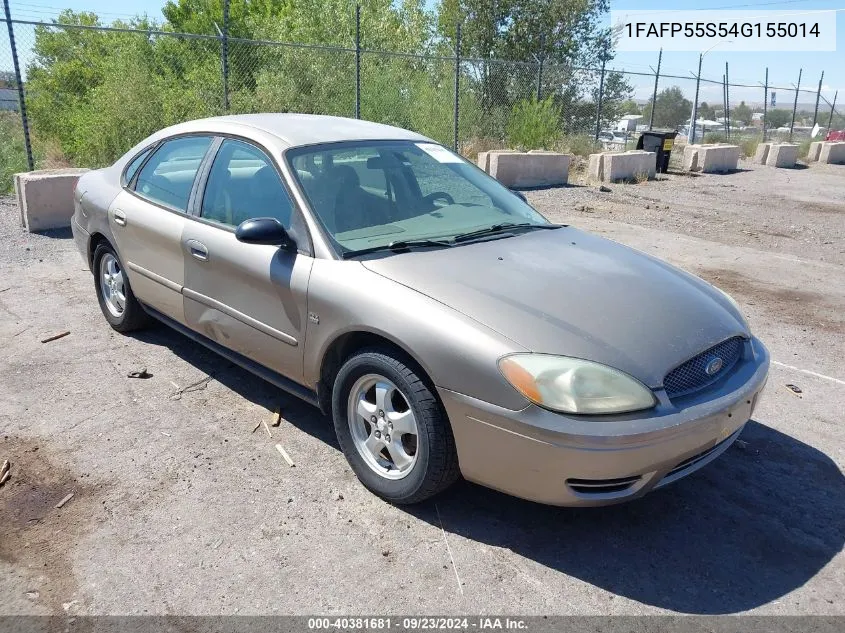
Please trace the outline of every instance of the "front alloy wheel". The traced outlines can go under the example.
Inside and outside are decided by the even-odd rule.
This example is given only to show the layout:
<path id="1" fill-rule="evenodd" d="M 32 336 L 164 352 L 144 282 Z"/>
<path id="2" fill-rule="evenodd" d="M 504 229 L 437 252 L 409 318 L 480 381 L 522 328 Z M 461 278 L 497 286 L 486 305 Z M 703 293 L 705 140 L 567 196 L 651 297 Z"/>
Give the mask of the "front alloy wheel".
<path id="1" fill-rule="evenodd" d="M 457 455 L 450 425 L 441 405 L 416 365 L 399 353 L 386 349 L 368 349 L 356 353 L 345 361 L 335 378 L 332 394 L 334 424 L 339 443 L 352 469 L 366 487 L 388 501 L 401 504 L 415 503 L 431 497 L 451 485 L 459 476 Z"/>
<path id="2" fill-rule="evenodd" d="M 406 398 L 393 382 L 379 374 L 366 374 L 357 380 L 350 391 L 347 417 L 351 435 L 356 448 L 368 467 L 378 474 L 389 479 L 401 479 L 410 473 L 416 461 L 418 437 L 416 418 Z"/>

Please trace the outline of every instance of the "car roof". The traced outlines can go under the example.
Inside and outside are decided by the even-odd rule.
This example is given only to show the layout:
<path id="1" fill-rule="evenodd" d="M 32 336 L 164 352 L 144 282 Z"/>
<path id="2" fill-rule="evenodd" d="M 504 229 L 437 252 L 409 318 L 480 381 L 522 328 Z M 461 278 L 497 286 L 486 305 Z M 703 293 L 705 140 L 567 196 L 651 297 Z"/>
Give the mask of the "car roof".
<path id="1" fill-rule="evenodd" d="M 191 121 L 173 126 L 162 131 L 161 136 L 167 136 L 196 132 L 227 133 L 249 135 L 249 130 L 257 130 L 275 136 L 288 147 L 296 147 L 322 143 L 358 140 L 396 140 L 431 141 L 427 137 L 401 128 L 362 120 L 332 116 L 291 113 L 261 113 L 221 116 Z"/>

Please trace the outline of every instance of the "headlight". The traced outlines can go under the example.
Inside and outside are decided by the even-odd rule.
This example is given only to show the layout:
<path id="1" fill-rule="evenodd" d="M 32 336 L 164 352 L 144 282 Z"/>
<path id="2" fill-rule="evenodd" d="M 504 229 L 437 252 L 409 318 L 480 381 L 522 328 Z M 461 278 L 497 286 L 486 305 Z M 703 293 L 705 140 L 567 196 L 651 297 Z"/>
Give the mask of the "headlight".
<path id="1" fill-rule="evenodd" d="M 632 377 L 616 369 L 597 363 L 580 359 L 542 354 L 522 353 L 503 357 L 499 362 L 499 368 L 508 382 L 530 401 L 542 406 L 559 412 L 583 414 L 604 414 L 630 412 L 650 408 L 657 403 L 652 391 Z"/>

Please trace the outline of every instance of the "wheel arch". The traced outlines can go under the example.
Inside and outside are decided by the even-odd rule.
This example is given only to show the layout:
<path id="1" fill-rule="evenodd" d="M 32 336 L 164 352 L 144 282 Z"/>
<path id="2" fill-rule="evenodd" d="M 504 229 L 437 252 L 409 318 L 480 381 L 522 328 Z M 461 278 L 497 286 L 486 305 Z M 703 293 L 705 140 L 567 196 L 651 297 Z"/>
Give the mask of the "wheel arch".
<path id="1" fill-rule="evenodd" d="M 321 357 L 317 392 L 320 409 L 325 414 L 330 414 L 332 408 L 331 401 L 334 379 L 344 362 L 354 354 L 364 349 L 373 348 L 379 348 L 393 353 L 402 361 L 408 363 L 411 367 L 427 385 L 439 403 L 439 397 L 430 373 L 425 366 L 411 350 L 385 333 L 362 329 L 354 329 L 339 334 L 327 345 Z"/>
<path id="2" fill-rule="evenodd" d="M 90 235 L 88 250 L 88 256 L 87 254 L 89 268 L 93 271 L 94 263 L 93 258 L 97 248 L 101 244 L 105 244 L 109 246 L 113 249 L 115 248 L 109 239 L 103 234 L 99 232 L 95 232 Z"/>

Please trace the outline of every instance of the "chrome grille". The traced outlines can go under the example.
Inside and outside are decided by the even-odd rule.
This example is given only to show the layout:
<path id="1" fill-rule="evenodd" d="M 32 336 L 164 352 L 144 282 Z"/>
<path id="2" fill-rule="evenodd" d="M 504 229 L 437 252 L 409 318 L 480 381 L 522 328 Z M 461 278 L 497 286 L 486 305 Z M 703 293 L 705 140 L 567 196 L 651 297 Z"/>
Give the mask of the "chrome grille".
<path id="1" fill-rule="evenodd" d="M 687 395 L 701 389 L 725 376 L 736 364 L 742 354 L 744 340 L 740 337 L 733 337 L 722 342 L 701 353 L 680 365 L 667 374 L 664 380 L 664 388 L 670 398 Z M 721 359 L 721 368 L 709 375 L 706 368 L 717 359 Z"/>

